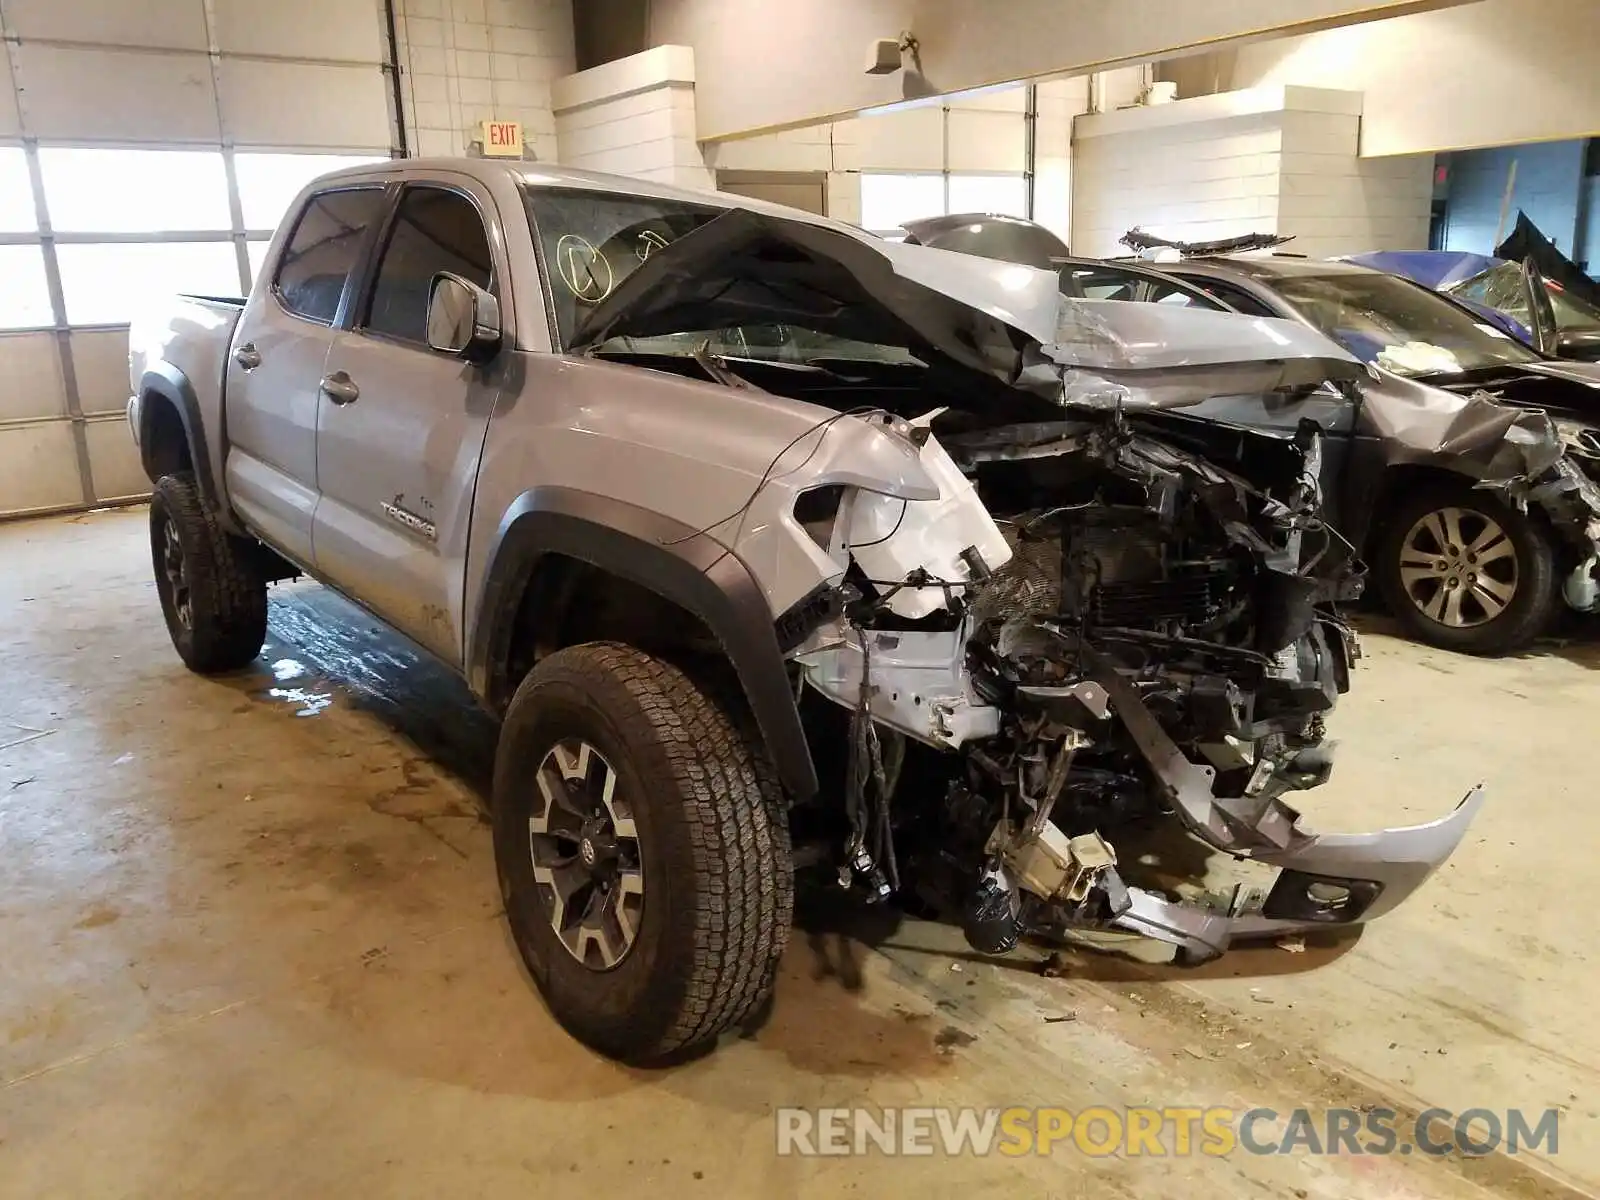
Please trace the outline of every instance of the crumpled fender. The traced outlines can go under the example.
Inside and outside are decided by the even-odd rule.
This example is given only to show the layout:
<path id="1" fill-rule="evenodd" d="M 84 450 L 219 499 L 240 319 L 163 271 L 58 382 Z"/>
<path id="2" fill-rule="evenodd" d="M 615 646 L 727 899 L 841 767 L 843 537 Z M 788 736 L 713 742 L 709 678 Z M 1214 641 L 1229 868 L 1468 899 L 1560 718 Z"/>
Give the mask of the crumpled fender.
<path id="1" fill-rule="evenodd" d="M 1534 504 L 1548 516 L 1554 529 L 1579 555 L 1561 586 L 1567 605 L 1584 613 L 1600 610 L 1600 490 L 1573 461 L 1561 430 L 1546 412 L 1504 404 L 1485 391 L 1465 396 L 1403 380 L 1408 386 L 1402 391 L 1367 394 L 1361 412 L 1362 432 L 1382 449 L 1385 466 L 1425 465 L 1453 471 L 1498 494 L 1506 503 L 1525 511 Z"/>
<path id="2" fill-rule="evenodd" d="M 1361 408 L 1362 431 L 1378 439 L 1389 467 L 1406 464 L 1441 466 L 1484 482 L 1534 478 L 1548 471 L 1564 454 L 1563 441 L 1547 413 L 1505 405 L 1484 391 L 1465 397 L 1439 389 L 1413 384 L 1402 392 L 1368 391 Z"/>

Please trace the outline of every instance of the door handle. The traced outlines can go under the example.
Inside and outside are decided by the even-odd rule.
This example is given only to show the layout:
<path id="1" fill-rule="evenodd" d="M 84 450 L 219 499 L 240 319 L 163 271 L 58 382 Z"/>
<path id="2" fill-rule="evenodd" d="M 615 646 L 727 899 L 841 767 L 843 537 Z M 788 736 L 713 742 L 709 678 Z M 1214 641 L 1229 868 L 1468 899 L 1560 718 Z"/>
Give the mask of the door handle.
<path id="1" fill-rule="evenodd" d="M 359 389 L 347 372 L 340 370 L 325 376 L 321 382 L 321 389 L 335 405 L 347 405 L 359 398 Z"/>
<path id="2" fill-rule="evenodd" d="M 253 343 L 245 343 L 234 350 L 234 358 L 236 362 L 243 370 L 248 371 L 260 366 L 262 361 L 262 356 Z"/>

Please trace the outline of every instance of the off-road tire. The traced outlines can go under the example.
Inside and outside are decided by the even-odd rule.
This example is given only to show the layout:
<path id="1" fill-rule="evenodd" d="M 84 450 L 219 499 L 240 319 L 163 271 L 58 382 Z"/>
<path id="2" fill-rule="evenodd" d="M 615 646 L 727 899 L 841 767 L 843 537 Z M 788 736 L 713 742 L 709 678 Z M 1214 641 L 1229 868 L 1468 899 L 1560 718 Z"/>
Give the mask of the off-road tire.
<path id="1" fill-rule="evenodd" d="M 719 704 L 710 690 L 675 666 L 620 643 L 589 643 L 560 650 L 539 663 L 518 688 L 502 726 L 494 779 L 493 821 L 496 862 L 509 925 L 520 954 L 552 1014 L 573 1036 L 600 1053 L 631 1064 L 648 1065 L 678 1059 L 755 1017 L 769 998 L 793 918 L 793 871 L 783 795 L 772 766 L 741 706 Z M 614 966 L 602 970 L 579 961 L 555 934 L 541 889 L 534 883 L 529 831 L 539 767 L 556 742 L 577 738 L 597 749 L 615 772 L 618 795 L 627 794 L 637 829 L 645 892 L 635 942 Z"/>
<path id="2" fill-rule="evenodd" d="M 1553 533 L 1539 517 L 1513 509 L 1485 491 L 1445 484 L 1423 487 L 1402 497 L 1387 519 L 1376 557 L 1376 580 L 1385 604 L 1412 638 L 1441 648 L 1474 655 L 1499 656 L 1522 650 L 1554 623 L 1561 603 L 1556 577 L 1557 550 Z M 1512 544 L 1517 560 L 1517 591 L 1502 613 L 1485 623 L 1465 628 L 1452 627 L 1427 616 L 1407 594 L 1401 578 L 1401 552 L 1410 529 L 1428 513 L 1447 507 L 1473 510 L 1499 524 Z"/>
<path id="3" fill-rule="evenodd" d="M 149 512 L 153 570 L 165 620 L 175 648 L 187 666 L 196 673 L 211 674 L 241 669 L 259 656 L 267 633 L 267 585 L 251 545 L 223 530 L 201 496 L 191 473 L 164 475 L 155 485 Z M 181 621 L 172 582 L 164 566 L 166 532 L 169 522 L 181 547 L 188 593 L 188 621 Z"/>

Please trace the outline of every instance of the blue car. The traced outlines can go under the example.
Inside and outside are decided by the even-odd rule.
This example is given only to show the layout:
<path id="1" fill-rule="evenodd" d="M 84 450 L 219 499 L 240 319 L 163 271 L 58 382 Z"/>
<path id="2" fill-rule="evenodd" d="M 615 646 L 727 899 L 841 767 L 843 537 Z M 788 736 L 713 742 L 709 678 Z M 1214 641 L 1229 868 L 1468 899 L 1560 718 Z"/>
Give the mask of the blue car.
<path id="1" fill-rule="evenodd" d="M 1489 323 L 1549 357 L 1588 362 L 1600 361 L 1600 288 L 1544 238 L 1525 216 L 1519 216 L 1517 231 L 1497 249 L 1508 258 L 1453 251 L 1387 251 L 1345 256 L 1343 260 L 1405 277 L 1449 295 L 1483 317 Z"/>

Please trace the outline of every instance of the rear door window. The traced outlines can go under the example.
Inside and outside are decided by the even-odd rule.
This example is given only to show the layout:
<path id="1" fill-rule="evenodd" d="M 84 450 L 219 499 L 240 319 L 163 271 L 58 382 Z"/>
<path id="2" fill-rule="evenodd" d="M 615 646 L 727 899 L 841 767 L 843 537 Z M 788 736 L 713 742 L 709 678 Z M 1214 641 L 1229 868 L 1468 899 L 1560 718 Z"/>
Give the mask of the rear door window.
<path id="1" fill-rule="evenodd" d="M 325 324 L 334 323 L 347 279 L 356 263 L 367 231 L 380 215 L 385 200 L 382 186 L 324 191 L 312 197 L 299 217 L 292 235 L 279 260 L 273 290 L 284 307 L 299 316 Z"/>
<path id="2" fill-rule="evenodd" d="M 408 188 L 402 196 L 376 276 L 365 325 L 366 331 L 426 346 L 427 314 L 432 281 L 438 273 L 459 275 L 487 291 L 493 288 L 492 256 L 486 228 L 476 206 L 462 193 L 443 187 L 422 185 Z"/>

